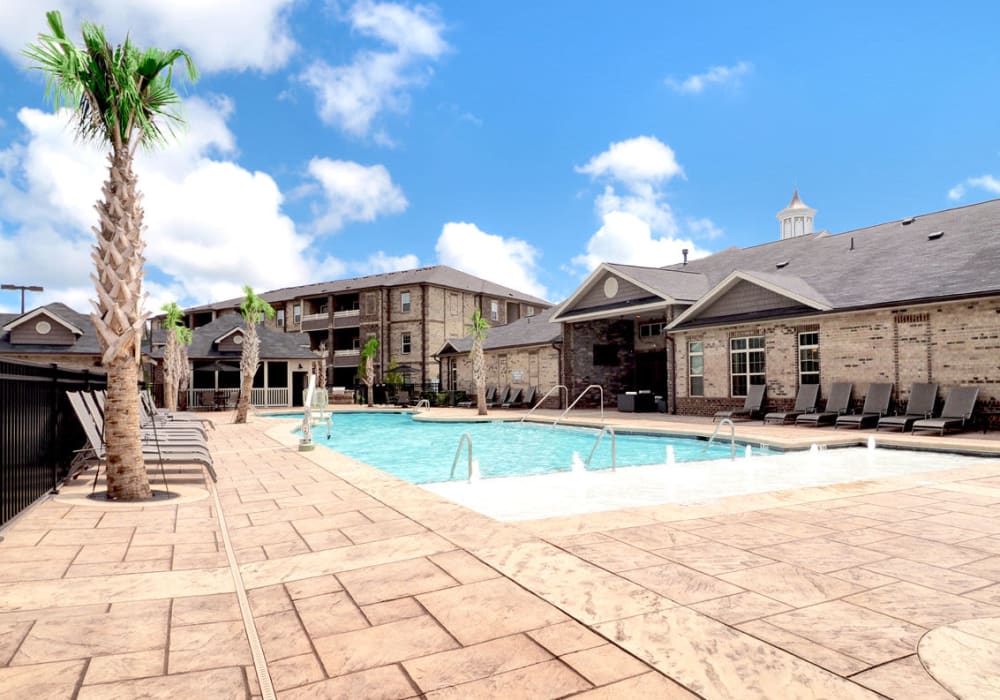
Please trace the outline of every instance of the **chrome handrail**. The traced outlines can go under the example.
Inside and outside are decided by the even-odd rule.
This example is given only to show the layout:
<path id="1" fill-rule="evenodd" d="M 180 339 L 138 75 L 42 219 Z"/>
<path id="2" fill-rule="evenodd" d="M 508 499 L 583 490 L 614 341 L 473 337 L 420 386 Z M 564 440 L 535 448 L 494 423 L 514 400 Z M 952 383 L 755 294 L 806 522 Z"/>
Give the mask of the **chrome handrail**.
<path id="1" fill-rule="evenodd" d="M 565 391 L 567 400 L 568 402 L 568 387 L 561 384 L 557 384 L 550 389 L 519 421 L 523 423 L 528 416 L 529 416 L 550 397 L 552 393 L 561 389 Z"/>
<path id="2" fill-rule="evenodd" d="M 602 440 L 605 434 L 611 434 L 611 446 L 612 454 L 611 465 L 612 471 L 616 471 L 616 434 L 613 426 L 605 426 L 600 431 L 590 453 L 585 461 L 585 465 L 589 467 L 592 459 Z"/>
<path id="3" fill-rule="evenodd" d="M 463 443 L 467 442 L 468 448 L 467 454 L 468 466 L 468 479 L 471 483 L 472 475 L 472 450 L 473 452 L 472 438 L 468 432 L 464 432 L 460 438 L 453 461 L 449 480 L 453 479 L 458 458 L 459 458 Z"/>
<path id="4" fill-rule="evenodd" d="M 428 399 L 420 399 L 414 407 L 414 412 L 419 412 L 420 408 L 425 407 L 430 411 L 431 406 Z"/>
<path id="5" fill-rule="evenodd" d="M 735 426 L 732 420 L 728 418 L 723 418 L 719 422 L 705 447 L 702 451 L 703 455 L 710 448 L 723 425 L 729 424 L 731 431 L 730 439 L 731 443 L 731 459 L 735 461 Z"/>
<path id="6" fill-rule="evenodd" d="M 553 426 L 559 423 L 575 406 L 586 393 L 595 388 L 600 391 L 601 420 L 604 420 L 604 394 L 602 385 L 591 384 L 586 387 L 560 416 L 553 422 Z"/>

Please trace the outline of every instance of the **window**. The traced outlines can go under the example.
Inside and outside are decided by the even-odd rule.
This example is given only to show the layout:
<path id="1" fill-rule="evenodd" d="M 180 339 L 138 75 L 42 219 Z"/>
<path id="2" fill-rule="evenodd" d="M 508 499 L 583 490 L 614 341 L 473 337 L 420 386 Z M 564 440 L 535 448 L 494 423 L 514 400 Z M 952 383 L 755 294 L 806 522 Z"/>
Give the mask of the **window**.
<path id="1" fill-rule="evenodd" d="M 293 324 L 298 325 L 301 321 L 301 305 L 296 303 L 293 307 Z"/>
<path id="2" fill-rule="evenodd" d="M 328 304 L 324 303 L 319 306 L 318 314 L 327 314 L 328 312 Z"/>
<path id="3" fill-rule="evenodd" d="M 611 344 L 593 344 L 593 366 L 615 366 L 619 365 L 618 352 L 618 346 Z"/>
<path id="4" fill-rule="evenodd" d="M 355 350 L 359 350 L 361 345 L 360 342 L 360 337 L 355 337 L 353 338 L 352 339 L 352 347 L 351 349 Z"/>
<path id="5" fill-rule="evenodd" d="M 799 384 L 819 384 L 819 332 L 813 332 L 803 332 L 798 334 L 799 346 Z"/>
<path id="6" fill-rule="evenodd" d="M 276 324 L 278 328 L 283 328 L 285 325 L 285 309 L 281 308 L 276 311 Z"/>
<path id="7" fill-rule="evenodd" d="M 703 345 L 702 341 L 688 342 L 689 396 L 704 396 L 704 366 Z"/>
<path id="8" fill-rule="evenodd" d="M 490 320 L 495 321 L 499 321 L 499 303 L 495 300 L 491 300 L 490 305 Z"/>
<path id="9" fill-rule="evenodd" d="M 732 338 L 730 342 L 731 348 L 731 396 L 736 397 L 746 397 L 749 385 L 759 385 L 765 383 L 765 342 L 763 336 Z"/>
<path id="10" fill-rule="evenodd" d="M 526 316 L 531 317 L 535 315 L 535 309 L 534 307 L 530 305 L 526 307 Z"/>
<path id="11" fill-rule="evenodd" d="M 411 308 L 411 294 L 409 291 L 401 292 L 401 311 L 405 313 L 406 312 L 410 312 Z"/>
<path id="12" fill-rule="evenodd" d="M 411 333 L 401 333 L 401 354 L 409 354 L 411 351 Z"/>
<path id="13" fill-rule="evenodd" d="M 639 326 L 639 336 L 642 338 L 657 337 L 661 336 L 665 325 L 665 322 L 654 322 L 652 323 L 641 323 Z"/>

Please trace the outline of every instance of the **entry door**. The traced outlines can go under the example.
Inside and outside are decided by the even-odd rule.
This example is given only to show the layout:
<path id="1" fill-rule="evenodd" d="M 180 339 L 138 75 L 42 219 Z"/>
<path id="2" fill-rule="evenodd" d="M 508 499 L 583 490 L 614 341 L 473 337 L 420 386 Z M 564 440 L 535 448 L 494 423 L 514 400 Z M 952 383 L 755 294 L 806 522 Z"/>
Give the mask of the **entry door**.
<path id="1" fill-rule="evenodd" d="M 667 393 L 667 365 L 666 354 L 662 351 L 637 353 L 636 357 L 637 365 L 636 389 L 651 390 L 654 394 L 666 397 Z"/>

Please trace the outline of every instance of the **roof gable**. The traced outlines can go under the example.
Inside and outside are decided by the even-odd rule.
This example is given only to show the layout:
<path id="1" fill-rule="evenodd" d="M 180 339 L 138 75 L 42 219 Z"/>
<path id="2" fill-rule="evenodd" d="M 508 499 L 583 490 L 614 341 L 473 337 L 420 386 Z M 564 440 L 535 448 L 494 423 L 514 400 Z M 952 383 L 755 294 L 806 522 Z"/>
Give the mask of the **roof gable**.
<path id="1" fill-rule="evenodd" d="M 632 311 L 638 308 L 659 307 L 675 302 L 671 296 L 650 286 L 647 281 L 638 279 L 624 266 L 601 263 L 567 300 L 558 307 L 550 319 L 554 322 L 618 315 L 625 309 Z"/>
<path id="2" fill-rule="evenodd" d="M 77 337 L 83 335 L 84 331 L 80 328 L 72 323 L 62 318 L 56 313 L 48 308 L 43 306 L 35 309 L 23 315 L 16 318 L 5 325 L 1 330 L 8 331 L 13 331 L 19 327 L 35 319 L 36 325 L 39 320 L 45 320 L 58 324 Z"/>

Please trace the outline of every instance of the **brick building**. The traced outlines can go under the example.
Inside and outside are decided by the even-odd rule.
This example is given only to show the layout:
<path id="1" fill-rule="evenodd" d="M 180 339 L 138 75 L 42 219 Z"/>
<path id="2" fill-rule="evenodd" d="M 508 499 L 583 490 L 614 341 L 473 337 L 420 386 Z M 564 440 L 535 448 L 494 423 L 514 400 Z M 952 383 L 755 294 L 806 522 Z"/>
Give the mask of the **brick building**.
<path id="1" fill-rule="evenodd" d="M 410 381 L 431 386 L 441 382 L 440 366 L 433 353 L 449 338 L 465 336 L 473 310 L 478 309 L 492 325 L 503 325 L 540 312 L 552 306 L 549 302 L 446 266 L 440 265 L 415 269 L 279 289 L 259 294 L 277 310 L 276 318 L 266 324 L 287 332 L 308 334 L 311 350 L 321 350 L 327 354 L 327 381 L 330 386 L 354 386 L 360 350 L 369 337 L 374 336 L 380 341 L 380 352 L 376 360 L 376 376 L 380 377 L 392 361 L 411 368 Z M 238 313 L 241 298 L 187 309 L 189 326 L 196 328 L 227 314 Z"/>
<path id="2" fill-rule="evenodd" d="M 662 268 L 601 265 L 552 316 L 564 324 L 564 380 L 577 391 L 588 383 L 604 383 L 608 395 L 626 387 L 666 392 L 672 412 L 704 415 L 741 405 L 750 384 L 766 384 L 768 407 L 791 406 L 800 383 L 819 383 L 824 397 L 833 381 L 852 381 L 859 404 L 868 382 L 893 381 L 896 401 L 905 401 L 911 382 L 939 382 L 942 396 L 951 385 L 979 384 L 981 406 L 995 408 L 1000 402 L 1000 200 L 917 216 L 834 235 L 812 232 L 813 211 L 796 196 L 780 215 L 782 240 L 746 248 L 731 248 L 707 257 Z M 656 353 L 658 367 L 651 372 L 642 356 Z M 652 343 L 656 323 L 662 323 L 666 333 Z"/>

